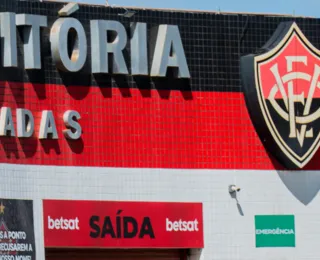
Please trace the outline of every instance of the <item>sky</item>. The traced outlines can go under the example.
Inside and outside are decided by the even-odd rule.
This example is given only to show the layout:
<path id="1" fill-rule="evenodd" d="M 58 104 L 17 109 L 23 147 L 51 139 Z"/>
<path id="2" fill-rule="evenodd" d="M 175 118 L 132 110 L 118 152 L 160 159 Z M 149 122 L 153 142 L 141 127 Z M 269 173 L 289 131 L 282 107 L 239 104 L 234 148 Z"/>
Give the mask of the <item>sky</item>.
<path id="1" fill-rule="evenodd" d="M 218 10 L 228 12 L 253 12 L 264 13 L 285 14 L 303 16 L 310 16 L 320 18 L 320 0 L 108 0 L 110 5 L 123 6 L 129 6 L 161 8 L 187 9 L 196 10 L 209 10 L 216 11 Z M 74 0 L 72 1 L 101 4 L 104 4 L 107 0 Z"/>

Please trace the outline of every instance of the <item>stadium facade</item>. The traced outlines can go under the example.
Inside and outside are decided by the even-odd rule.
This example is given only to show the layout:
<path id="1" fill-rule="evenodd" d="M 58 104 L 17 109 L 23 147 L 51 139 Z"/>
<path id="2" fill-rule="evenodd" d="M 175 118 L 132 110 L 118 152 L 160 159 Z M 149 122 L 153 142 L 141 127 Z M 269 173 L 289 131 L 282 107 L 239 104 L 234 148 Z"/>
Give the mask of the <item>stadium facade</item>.
<path id="1" fill-rule="evenodd" d="M 320 108 L 320 35 L 319 20 L 314 18 L 264 14 L 226 13 L 115 7 L 84 4 L 79 6 L 60 2 L 4 0 L 0 3 L 1 66 L 0 71 L 0 177 L 0 260 L 110 259 L 207 260 L 318 259 L 317 240 L 320 235 L 319 213 L 320 165 Z"/>

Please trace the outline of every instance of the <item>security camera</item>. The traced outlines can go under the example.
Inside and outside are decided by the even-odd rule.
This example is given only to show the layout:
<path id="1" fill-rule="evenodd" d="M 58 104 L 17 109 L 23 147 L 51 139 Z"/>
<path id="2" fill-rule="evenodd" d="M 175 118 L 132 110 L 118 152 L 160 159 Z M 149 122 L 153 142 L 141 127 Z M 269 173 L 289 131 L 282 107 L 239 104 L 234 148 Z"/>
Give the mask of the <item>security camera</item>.
<path id="1" fill-rule="evenodd" d="M 229 188 L 229 193 L 239 192 L 241 190 L 240 187 L 235 186 L 237 185 L 230 185 Z"/>

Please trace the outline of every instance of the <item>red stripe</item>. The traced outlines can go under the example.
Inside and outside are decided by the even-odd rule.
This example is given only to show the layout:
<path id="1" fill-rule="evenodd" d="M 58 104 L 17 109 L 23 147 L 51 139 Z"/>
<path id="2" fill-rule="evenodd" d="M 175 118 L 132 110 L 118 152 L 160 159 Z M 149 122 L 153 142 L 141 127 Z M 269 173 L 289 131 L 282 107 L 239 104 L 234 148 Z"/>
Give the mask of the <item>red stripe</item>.
<path id="1" fill-rule="evenodd" d="M 4 87 L 0 89 L 0 106 L 10 106 L 13 110 L 14 121 L 16 116 L 15 108 L 26 108 L 32 110 L 36 123 L 35 129 L 38 136 L 40 116 L 42 110 L 53 110 L 60 140 L 49 140 L 39 141 L 38 138 L 24 139 L 0 137 L 0 157 L 2 162 L 9 163 L 74 166 L 131 167 L 164 168 L 223 169 L 269 169 L 278 168 L 268 156 L 255 131 L 249 117 L 242 93 L 196 92 L 191 92 L 127 89 L 90 87 L 47 85 L 37 85 L 17 83 L 1 83 Z M 83 129 L 82 139 L 75 141 L 67 141 L 62 134 L 64 127 L 62 116 L 65 111 L 70 109 L 77 110 L 82 117 L 79 121 Z"/>

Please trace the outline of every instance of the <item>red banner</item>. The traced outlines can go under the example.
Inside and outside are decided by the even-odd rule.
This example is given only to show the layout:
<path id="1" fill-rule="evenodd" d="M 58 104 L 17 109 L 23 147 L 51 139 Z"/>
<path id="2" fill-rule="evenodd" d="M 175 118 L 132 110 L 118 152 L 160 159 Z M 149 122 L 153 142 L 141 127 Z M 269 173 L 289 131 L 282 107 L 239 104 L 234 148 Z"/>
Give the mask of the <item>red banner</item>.
<path id="1" fill-rule="evenodd" d="M 45 247 L 117 248 L 204 248 L 203 233 L 202 203 L 135 202 L 101 201 L 79 201 L 57 200 L 43 200 L 44 220 L 44 231 Z"/>

